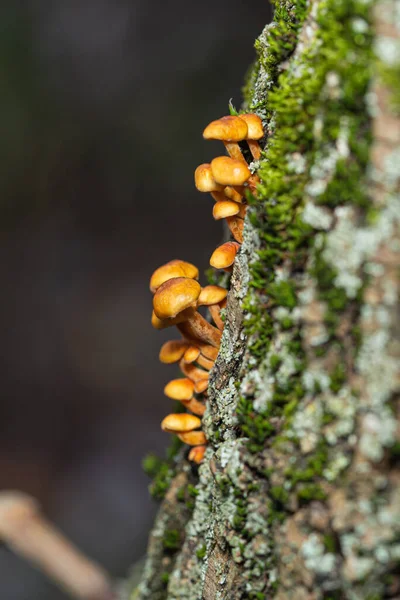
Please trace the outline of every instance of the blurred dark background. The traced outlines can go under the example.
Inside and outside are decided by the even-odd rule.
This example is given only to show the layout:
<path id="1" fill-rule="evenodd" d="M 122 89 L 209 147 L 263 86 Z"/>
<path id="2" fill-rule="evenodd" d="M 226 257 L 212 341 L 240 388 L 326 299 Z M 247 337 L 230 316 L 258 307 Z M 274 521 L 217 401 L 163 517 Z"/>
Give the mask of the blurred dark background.
<path id="1" fill-rule="evenodd" d="M 159 422 L 171 407 L 162 392 L 163 385 L 177 374 L 174 368 L 157 363 L 161 342 L 177 335 L 154 331 L 150 326 L 151 298 L 147 288 L 150 274 L 157 266 L 173 258 L 185 258 L 205 270 L 211 252 L 221 239 L 221 226 L 211 218 L 212 199 L 195 192 L 192 173 L 197 165 L 224 151 L 222 145 L 203 142 L 201 132 L 209 121 L 226 113 L 230 97 L 240 107 L 240 88 L 245 73 L 254 56 L 253 42 L 271 16 L 266 0 L 250 4 L 244 0 L 204 0 L 201 4 L 184 1 L 138 0 L 2 0 L 0 8 L 0 282 L 1 395 L 0 410 L 0 486 L 27 491 L 39 499 L 47 513 L 85 553 L 98 560 L 116 577 L 124 576 L 129 565 L 144 554 L 148 530 L 157 507 L 147 494 L 148 477 L 142 472 L 141 460 L 150 450 L 162 454 L 170 439 L 160 432 Z M 0 599 L 5 600 L 60 600 L 65 597 L 43 577 L 5 549 L 0 549 Z"/>

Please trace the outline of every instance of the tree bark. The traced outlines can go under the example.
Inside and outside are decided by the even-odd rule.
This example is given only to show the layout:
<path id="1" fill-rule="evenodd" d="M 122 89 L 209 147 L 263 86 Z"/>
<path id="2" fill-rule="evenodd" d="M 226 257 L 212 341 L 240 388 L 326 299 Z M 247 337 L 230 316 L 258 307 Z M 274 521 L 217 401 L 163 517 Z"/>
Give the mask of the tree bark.
<path id="1" fill-rule="evenodd" d="M 400 498 L 398 460 L 399 365 L 400 145 L 400 9 L 397 0 L 276 0 L 274 21 L 266 27 L 256 42 L 258 57 L 244 88 L 244 109 L 261 115 L 267 133 L 263 155 L 256 169 L 262 181 L 246 217 L 244 240 L 232 274 L 221 349 L 211 376 L 208 407 L 202 423 L 209 442 L 205 460 L 197 471 L 180 452 L 168 469 L 171 485 L 162 503 L 151 537 L 144 571 L 138 586 L 130 584 L 129 597 L 138 600 L 237 600 L 242 599 L 319 600 L 400 598 Z"/>

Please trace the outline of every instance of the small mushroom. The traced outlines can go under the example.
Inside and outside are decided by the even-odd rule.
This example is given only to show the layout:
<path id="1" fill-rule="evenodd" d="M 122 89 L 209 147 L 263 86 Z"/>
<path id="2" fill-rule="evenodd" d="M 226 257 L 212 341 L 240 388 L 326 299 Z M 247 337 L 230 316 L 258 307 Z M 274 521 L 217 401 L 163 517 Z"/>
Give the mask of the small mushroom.
<path id="1" fill-rule="evenodd" d="M 206 448 L 205 444 L 201 446 L 196 446 L 192 447 L 188 455 L 188 459 L 193 462 L 197 464 L 199 464 L 203 461 L 206 449 Z"/>
<path id="2" fill-rule="evenodd" d="M 227 185 L 224 189 L 224 195 L 229 199 L 240 204 L 244 202 L 243 196 L 237 191 L 232 187 L 228 186 Z"/>
<path id="3" fill-rule="evenodd" d="M 209 379 L 203 379 L 196 381 L 194 384 L 194 390 L 197 394 L 201 394 L 205 392 L 207 390 L 209 381 L 207 380 Z"/>
<path id="4" fill-rule="evenodd" d="M 204 370 L 197 367 L 193 364 L 185 363 L 183 359 L 182 359 L 179 365 L 182 372 L 187 378 L 191 379 L 194 383 L 198 381 L 208 379 L 209 375 L 209 372 Z"/>
<path id="5" fill-rule="evenodd" d="M 191 432 L 201 426 L 201 420 L 197 416 L 186 413 L 174 413 L 166 416 L 163 420 L 161 424 L 162 430 L 171 433 L 182 433 Z"/>
<path id="6" fill-rule="evenodd" d="M 242 114 L 238 117 L 247 123 L 248 131 L 246 139 L 250 150 L 252 155 L 255 160 L 259 160 L 261 156 L 261 148 L 256 140 L 258 140 L 264 137 L 264 132 L 261 120 L 259 116 L 253 113 L 246 114 Z"/>
<path id="7" fill-rule="evenodd" d="M 215 220 L 218 220 L 236 215 L 240 212 L 240 205 L 234 201 L 226 200 L 221 200 L 223 201 L 218 201 L 214 204 L 213 209 L 213 216 Z"/>
<path id="8" fill-rule="evenodd" d="M 224 156 L 213 158 L 211 165 L 211 172 L 216 182 L 225 186 L 243 186 L 248 181 L 251 176 L 251 173 L 247 165 L 243 161 Z"/>
<path id="9" fill-rule="evenodd" d="M 200 355 L 200 348 L 196 346 L 192 345 L 194 346 L 189 346 L 183 356 L 183 361 L 186 363 L 191 363 L 196 362 Z"/>
<path id="10" fill-rule="evenodd" d="M 196 168 L 195 173 L 195 185 L 197 189 L 201 192 L 223 192 L 224 186 L 217 183 L 213 177 L 210 164 L 206 163 L 203 163 Z"/>
<path id="11" fill-rule="evenodd" d="M 223 269 L 228 271 L 232 270 L 232 266 L 234 262 L 236 255 L 240 248 L 240 244 L 236 242 L 227 242 L 216 248 L 213 253 L 210 259 L 210 265 L 217 269 Z"/>
<path id="12" fill-rule="evenodd" d="M 182 311 L 197 307 L 197 300 L 201 291 L 201 285 L 196 281 L 189 278 L 180 277 L 165 281 L 157 290 L 153 298 L 153 306 L 156 317 L 162 321 L 166 321 L 170 319 L 175 319 Z M 214 346 L 219 347 L 221 336 L 220 331 L 205 320 L 198 312 L 194 311 L 184 322 L 178 323 L 178 327 L 184 336 L 210 344 Z"/>
<path id="13" fill-rule="evenodd" d="M 167 364 L 172 364 L 178 362 L 184 355 L 189 347 L 189 344 L 183 340 L 173 340 L 165 342 L 160 350 L 159 357 L 160 362 Z"/>
<path id="14" fill-rule="evenodd" d="M 158 330 L 161 330 L 171 326 L 177 325 L 184 322 L 196 312 L 194 307 L 191 307 L 178 314 L 175 318 L 167 319 L 159 319 L 153 310 L 152 312 L 151 323 L 154 328 Z"/>
<path id="15" fill-rule="evenodd" d="M 211 140 L 219 140 L 223 142 L 228 153 L 233 159 L 246 163 L 238 143 L 239 142 L 246 139 L 248 132 L 247 124 L 243 120 L 236 116 L 225 116 L 217 120 L 211 122 L 205 129 L 203 133 L 204 139 Z"/>
<path id="16" fill-rule="evenodd" d="M 206 444 L 207 440 L 204 432 L 200 431 L 192 431 L 185 433 L 177 433 L 180 440 L 189 445 L 194 446 L 202 445 Z"/>
<path id="17" fill-rule="evenodd" d="M 223 330 L 224 324 L 220 317 L 220 313 L 222 306 L 226 299 L 228 293 L 226 289 L 219 286 L 213 285 L 203 287 L 200 295 L 198 299 L 198 306 L 203 305 L 207 307 L 215 323 L 220 330 Z"/>
<path id="18" fill-rule="evenodd" d="M 226 220 L 227 225 L 234 239 L 240 244 L 244 243 L 243 242 L 244 219 L 237 216 L 233 216 L 231 217 L 227 217 Z"/>
<path id="19" fill-rule="evenodd" d="M 199 270 L 193 264 L 177 259 L 170 261 L 155 270 L 150 280 L 150 289 L 152 293 L 155 293 L 160 286 L 166 281 L 173 278 L 184 277 L 197 280 L 199 276 Z"/>
<path id="20" fill-rule="evenodd" d="M 205 411 L 205 405 L 195 398 L 194 397 L 188 401 L 182 401 L 182 403 L 185 407 L 196 415 L 200 416 L 204 416 L 203 415 Z"/>
<path id="21" fill-rule="evenodd" d="M 165 387 L 164 390 L 165 395 L 171 399 L 179 401 L 186 401 L 191 400 L 194 394 L 194 384 L 192 380 L 187 378 L 179 378 L 170 381 Z"/>
<path id="22" fill-rule="evenodd" d="M 36 501 L 26 494 L 15 491 L 1 491 L 0 496 L 0 538 L 10 549 L 36 566 L 55 582 L 58 586 L 79 600 L 112 600 L 116 598 L 113 592 L 111 583 L 106 573 L 100 566 L 88 559 L 55 528 L 42 514 Z"/>

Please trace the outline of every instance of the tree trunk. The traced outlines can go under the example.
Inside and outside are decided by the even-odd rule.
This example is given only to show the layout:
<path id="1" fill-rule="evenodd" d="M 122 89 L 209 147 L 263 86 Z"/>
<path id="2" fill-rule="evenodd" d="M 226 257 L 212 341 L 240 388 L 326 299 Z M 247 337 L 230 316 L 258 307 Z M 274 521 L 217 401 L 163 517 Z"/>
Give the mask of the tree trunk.
<path id="1" fill-rule="evenodd" d="M 267 25 L 255 44 L 259 56 L 244 88 L 244 109 L 261 115 L 267 132 L 264 153 L 257 169 L 262 182 L 246 218 L 244 241 L 233 270 L 220 355 L 212 372 L 208 407 L 202 424 L 210 443 L 203 463 L 198 470 L 185 460 L 182 450 L 168 466 L 162 465 L 157 481 L 158 492 L 171 481 L 152 532 L 144 571 L 137 588 L 131 583 L 129 597 L 138 600 L 237 600 L 242 599 L 319 600 L 400 598 L 400 505 L 398 460 L 399 356 L 400 152 L 400 8 L 398 0 L 276 0 L 274 23 Z"/>

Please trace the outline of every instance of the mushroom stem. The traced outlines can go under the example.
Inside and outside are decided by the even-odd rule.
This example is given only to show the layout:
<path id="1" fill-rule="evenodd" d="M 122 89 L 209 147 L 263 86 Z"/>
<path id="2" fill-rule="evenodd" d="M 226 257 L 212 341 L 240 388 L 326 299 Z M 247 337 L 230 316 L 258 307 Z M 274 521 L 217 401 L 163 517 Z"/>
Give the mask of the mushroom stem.
<path id="1" fill-rule="evenodd" d="M 201 369 L 190 363 L 185 363 L 182 358 L 179 364 L 181 370 L 184 375 L 192 381 L 195 382 L 202 380 L 208 379 L 209 375 L 208 371 Z"/>
<path id="2" fill-rule="evenodd" d="M 250 151 L 252 155 L 255 160 L 259 160 L 261 157 L 261 149 L 259 144 L 257 141 L 248 139 L 247 141 Z"/>
<path id="3" fill-rule="evenodd" d="M 226 220 L 228 226 L 235 240 L 241 244 L 243 241 L 243 235 L 244 221 L 242 218 L 235 216 L 231 217 L 227 217 Z"/>
<path id="4" fill-rule="evenodd" d="M 10 491 L 0 493 L 0 538 L 15 552 L 35 565 L 57 584 L 74 598 L 81 600 L 112 600 L 116 598 L 113 592 L 111 584 L 107 575 L 101 567 L 88 559 L 73 545 L 41 514 L 38 506 L 34 499 L 23 493 Z"/>
<path id="5" fill-rule="evenodd" d="M 196 362 L 201 366 L 208 371 L 214 366 L 214 361 L 207 358 L 200 354 L 196 360 L 195 362 Z"/>
<path id="6" fill-rule="evenodd" d="M 178 328 L 184 336 L 192 339 L 201 341 L 211 345 L 219 349 L 221 338 L 221 332 L 213 326 L 199 313 L 195 311 L 194 315 L 184 322 L 177 325 Z"/>
<path id="7" fill-rule="evenodd" d="M 185 407 L 196 415 L 201 416 L 204 414 L 205 410 L 205 406 L 195 398 L 190 399 L 192 400 L 186 401 L 182 401 L 182 403 Z"/>
<path id="8" fill-rule="evenodd" d="M 243 162 L 247 165 L 247 163 L 243 155 L 239 145 L 238 143 L 226 141 L 223 141 L 225 147 L 230 157 L 237 160 L 241 160 Z"/>
<path id="9" fill-rule="evenodd" d="M 218 329 L 222 331 L 224 327 L 224 323 L 222 320 L 220 315 L 221 311 L 221 307 L 217 304 L 215 305 L 210 305 L 208 308 L 209 311 L 213 320 L 218 328 Z"/>

